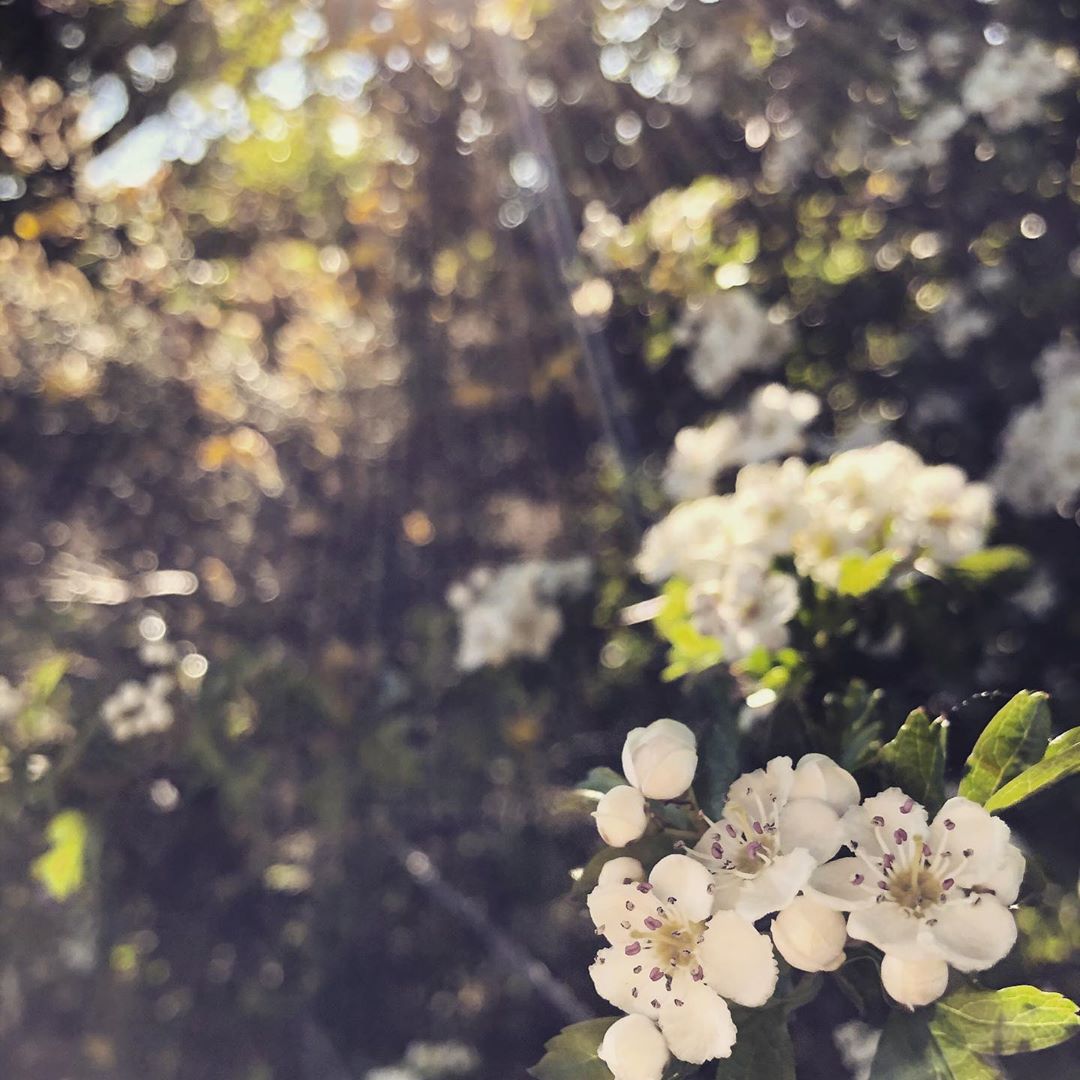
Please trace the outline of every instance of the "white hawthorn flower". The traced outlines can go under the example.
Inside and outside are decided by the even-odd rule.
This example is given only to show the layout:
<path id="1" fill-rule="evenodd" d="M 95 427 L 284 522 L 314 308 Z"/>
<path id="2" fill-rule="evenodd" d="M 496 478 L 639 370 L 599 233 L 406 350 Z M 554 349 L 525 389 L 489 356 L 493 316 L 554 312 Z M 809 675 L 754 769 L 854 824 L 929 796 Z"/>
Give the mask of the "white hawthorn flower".
<path id="1" fill-rule="evenodd" d="M 797 582 L 790 575 L 770 569 L 764 559 L 745 557 L 730 564 L 720 577 L 693 586 L 688 594 L 691 622 L 698 631 L 722 642 L 725 660 L 730 663 L 745 658 L 759 648 L 775 651 L 788 643 L 787 623 L 797 614 L 799 603 Z"/>
<path id="2" fill-rule="evenodd" d="M 991 525 L 993 500 L 990 488 L 985 484 L 969 482 L 963 471 L 955 466 L 942 465 L 923 468 L 911 478 L 906 497 L 890 528 L 890 542 L 899 548 L 922 552 L 942 565 L 950 565 L 984 546 L 986 535 Z"/>
<path id="3" fill-rule="evenodd" d="M 762 1006 L 774 991 L 778 972 L 769 938 L 733 911 L 713 913 L 712 879 L 705 867 L 684 855 L 671 855 L 657 863 L 646 882 L 597 886 L 589 895 L 588 907 L 596 927 L 612 945 L 599 951 L 590 973 L 598 993 L 618 1008 L 656 1020 L 673 1055 L 693 1065 L 730 1055 L 737 1034 L 726 1000 L 746 1006 Z"/>
<path id="4" fill-rule="evenodd" d="M 791 391 L 781 383 L 771 383 L 756 390 L 749 400 L 738 452 L 741 460 L 746 463 L 764 462 L 784 454 L 800 451 L 804 445 L 804 430 L 820 413 L 820 400 L 814 395 L 805 391 Z"/>
<path id="5" fill-rule="evenodd" d="M 733 533 L 735 542 L 765 556 L 770 557 L 791 551 L 793 538 L 806 523 L 804 496 L 808 471 L 806 464 L 799 458 L 789 458 L 778 464 L 759 463 L 746 465 L 738 472 L 733 500 L 735 511 Z"/>
<path id="6" fill-rule="evenodd" d="M 603 885 L 635 882 L 644 880 L 645 876 L 644 869 L 639 860 L 626 856 L 622 856 L 608 860 L 601 868 L 598 877 L 598 884 Z"/>
<path id="7" fill-rule="evenodd" d="M 772 938 L 777 951 L 795 968 L 809 972 L 836 970 L 844 961 L 844 948 L 847 937 L 845 921 L 842 914 L 805 895 L 799 895 L 777 915 L 771 927 Z"/>
<path id="8" fill-rule="evenodd" d="M 695 339 L 687 370 L 692 381 L 703 394 L 719 397 L 744 370 L 773 368 L 791 347 L 793 337 L 789 326 L 772 322 L 766 309 L 749 288 L 738 288 L 716 293 L 706 299 L 700 310 L 685 313 L 677 328 L 677 336 L 683 340 Z"/>
<path id="9" fill-rule="evenodd" d="M 615 1080 L 660 1080 L 670 1057 L 668 1046 L 661 1032 L 649 1018 L 640 1014 L 630 1014 L 616 1021 L 607 1031 L 597 1053 L 599 1058 L 608 1066 Z"/>
<path id="10" fill-rule="evenodd" d="M 682 428 L 676 435 L 673 448 L 668 457 L 662 480 L 663 491 L 675 502 L 707 496 L 712 492 L 715 480 L 724 469 L 738 461 L 737 448 L 741 436 L 737 419 L 725 414 L 706 426 Z"/>
<path id="11" fill-rule="evenodd" d="M 174 680 L 167 674 L 156 674 L 144 683 L 132 680 L 124 681 L 101 706 L 101 718 L 114 741 L 123 742 L 136 737 L 160 733 L 171 727 L 174 720 L 173 710 L 167 699 L 175 685 Z"/>
<path id="12" fill-rule="evenodd" d="M 1010 841 L 1010 828 L 973 801 L 960 797 L 948 800 L 930 824 L 926 810 L 898 788 L 891 788 L 847 812 L 841 820 L 845 841 L 855 854 L 815 870 L 808 891 L 818 900 L 838 910 L 850 912 L 846 928 L 850 937 L 872 943 L 892 959 L 882 972 L 887 991 L 900 1002 L 914 1006 L 934 999 L 944 989 L 948 965 L 964 972 L 985 970 L 1000 961 L 1012 948 L 1018 932 L 1009 907 L 1017 897 L 1025 867 L 1024 857 Z"/>
<path id="13" fill-rule="evenodd" d="M 656 583 L 677 576 L 691 580 L 714 574 L 717 567 L 730 551 L 732 544 L 731 533 L 736 524 L 731 500 L 724 496 L 709 496 L 679 504 L 665 517 L 646 531 L 636 562 L 637 570 L 645 581 Z"/>
<path id="14" fill-rule="evenodd" d="M 627 735 L 622 753 L 622 769 L 629 783 L 649 799 L 673 799 L 687 791 L 693 781 L 697 766 L 696 738 L 691 730 L 680 722 L 665 718 L 656 721 L 644 728 L 635 728 Z"/>
<path id="15" fill-rule="evenodd" d="M 645 797 L 638 789 L 624 785 L 619 785 L 606 792 L 599 801 L 593 815 L 596 821 L 598 832 L 605 843 L 613 847 L 622 847 L 641 837 L 645 831 L 648 821 Z"/>
<path id="16" fill-rule="evenodd" d="M 713 874 L 716 909 L 733 911 L 752 921 L 787 907 L 804 887 L 815 869 L 835 854 L 842 843 L 841 812 L 848 810 L 859 798 L 857 784 L 838 765 L 824 770 L 819 755 L 806 755 L 794 769 L 789 757 L 775 757 L 763 768 L 740 776 L 730 787 L 722 815 L 699 840 L 693 854 Z"/>

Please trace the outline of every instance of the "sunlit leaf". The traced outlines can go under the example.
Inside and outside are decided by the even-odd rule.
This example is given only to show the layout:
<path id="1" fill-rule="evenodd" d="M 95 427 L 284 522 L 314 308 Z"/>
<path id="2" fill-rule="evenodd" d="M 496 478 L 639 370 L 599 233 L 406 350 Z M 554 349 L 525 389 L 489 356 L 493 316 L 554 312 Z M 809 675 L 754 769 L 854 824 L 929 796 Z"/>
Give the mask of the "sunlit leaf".
<path id="1" fill-rule="evenodd" d="M 88 830 L 85 817 L 79 811 L 65 810 L 53 817 L 46 828 L 46 835 L 50 845 L 49 849 L 32 863 L 31 873 L 47 890 L 51 896 L 58 900 L 65 900 L 82 886 L 85 876 L 85 865 Z"/>
<path id="2" fill-rule="evenodd" d="M 987 581 L 1007 572 L 1020 572 L 1028 569 L 1031 564 L 1031 557 L 1024 549 L 1014 546 L 996 546 L 972 553 L 964 557 L 954 564 L 953 569 L 979 582 Z"/>
<path id="3" fill-rule="evenodd" d="M 966 771 L 959 787 L 959 795 L 983 804 L 1003 785 L 1015 777 L 1027 766 L 1039 760 L 1045 751 L 1051 728 L 1048 695 L 1043 692 L 1020 691 L 993 717 L 979 737 L 966 764 Z"/>
<path id="4" fill-rule="evenodd" d="M 987 809 L 994 812 L 1008 808 L 1044 790 L 1066 778 L 1080 772 L 1080 727 L 1065 733 L 1050 743 L 1042 760 L 1026 770 L 995 792 L 985 804 Z"/>
<path id="5" fill-rule="evenodd" d="M 999 990 L 960 989 L 938 1002 L 934 1014 L 935 1027 L 948 1038 L 978 1053 L 1011 1054 L 1042 1049 L 1059 1044 L 1075 1035 L 1080 1023 L 1075 1003 L 1058 993 L 1040 990 L 1031 986 L 1014 986 Z"/>
<path id="6" fill-rule="evenodd" d="M 890 551 L 880 551 L 870 556 L 850 555 L 844 557 L 841 562 L 837 590 L 841 595 L 852 596 L 861 596 L 877 588 L 884 583 L 899 561 L 898 555 Z"/>
<path id="7" fill-rule="evenodd" d="M 617 1021 L 617 1016 L 578 1022 L 565 1028 L 545 1044 L 545 1054 L 539 1063 L 526 1071 L 537 1080 L 611 1080 L 612 1074 L 605 1064 L 599 1059 L 597 1052 L 606 1032 Z"/>

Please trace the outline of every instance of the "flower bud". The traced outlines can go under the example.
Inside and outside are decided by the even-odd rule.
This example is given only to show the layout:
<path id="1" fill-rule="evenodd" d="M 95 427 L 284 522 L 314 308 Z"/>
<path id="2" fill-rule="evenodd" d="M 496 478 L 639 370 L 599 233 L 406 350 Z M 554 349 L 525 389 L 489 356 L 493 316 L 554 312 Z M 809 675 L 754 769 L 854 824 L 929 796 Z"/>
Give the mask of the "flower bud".
<path id="1" fill-rule="evenodd" d="M 641 837 L 645 830 L 648 822 L 645 799 L 641 792 L 632 787 L 621 785 L 613 788 L 602 796 L 593 815 L 601 838 L 610 846 L 621 847 Z"/>
<path id="2" fill-rule="evenodd" d="M 819 753 L 811 753 L 803 756 L 796 765 L 789 799 L 814 798 L 828 803 L 839 815 L 860 801 L 860 792 L 857 783 L 852 775 L 827 756 Z"/>
<path id="3" fill-rule="evenodd" d="M 793 967 L 807 972 L 832 971 L 839 967 L 844 959 L 844 948 L 847 936 L 845 918 L 841 913 L 830 909 L 807 896 L 802 895 L 795 898 L 775 919 L 772 926 L 773 941 L 778 951 Z"/>
<path id="4" fill-rule="evenodd" d="M 604 863 L 598 875 L 598 885 L 623 884 L 627 882 L 639 882 L 644 880 L 646 875 L 642 864 L 636 859 L 624 856 L 611 859 Z"/>
<path id="5" fill-rule="evenodd" d="M 931 1003 L 944 993 L 948 980 L 948 965 L 944 959 L 924 954 L 910 954 L 886 953 L 882 961 L 881 975 L 884 988 L 895 1001 L 911 1009 Z"/>
<path id="6" fill-rule="evenodd" d="M 609 1027 L 598 1050 L 598 1056 L 612 1072 L 615 1080 L 660 1080 L 670 1056 L 665 1039 L 655 1024 L 645 1016 L 634 1014 L 622 1017 Z"/>
<path id="7" fill-rule="evenodd" d="M 633 729 L 627 736 L 622 753 L 622 767 L 628 781 L 649 799 L 672 799 L 684 793 L 692 784 L 697 765 L 696 737 L 688 727 L 672 719 L 659 719 L 647 727 Z"/>

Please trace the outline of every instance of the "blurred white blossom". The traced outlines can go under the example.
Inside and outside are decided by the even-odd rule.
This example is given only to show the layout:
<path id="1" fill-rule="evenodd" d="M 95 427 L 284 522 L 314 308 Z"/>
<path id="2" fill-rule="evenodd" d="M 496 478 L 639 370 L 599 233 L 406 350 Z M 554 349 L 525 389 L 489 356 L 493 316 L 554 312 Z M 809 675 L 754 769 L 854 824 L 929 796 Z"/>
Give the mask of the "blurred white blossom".
<path id="1" fill-rule="evenodd" d="M 792 335 L 788 325 L 771 321 L 768 311 L 749 288 L 735 288 L 710 295 L 700 306 L 688 308 L 676 328 L 676 338 L 691 346 L 688 374 L 700 391 L 711 396 L 720 396 L 744 371 L 769 369 L 777 365 L 792 345 Z"/>
<path id="2" fill-rule="evenodd" d="M 581 594 L 587 587 L 591 574 L 591 563 L 586 557 L 560 561 L 532 560 L 508 565 L 496 570 L 484 567 L 474 569 L 466 579 L 451 586 L 446 598 L 457 613 L 461 633 L 456 665 L 463 671 L 471 671 L 487 665 L 498 666 L 515 657 L 544 658 L 562 628 L 564 622 L 556 601 L 560 596 Z"/>
<path id="3" fill-rule="evenodd" d="M 1069 508 L 1080 491 L 1080 351 L 1074 343 L 1063 340 L 1043 352 L 1038 365 L 1044 393 L 1041 401 L 1028 405 L 1014 414 L 1004 432 L 999 460 L 989 478 L 998 495 L 1020 513 L 1030 515 L 1050 512 L 1060 507 Z"/>
<path id="4" fill-rule="evenodd" d="M 171 676 L 157 673 L 145 682 L 130 680 L 123 683 L 101 706 L 101 718 L 115 741 L 122 742 L 134 738 L 162 732 L 171 727 L 175 716 L 167 698 L 175 684 Z"/>

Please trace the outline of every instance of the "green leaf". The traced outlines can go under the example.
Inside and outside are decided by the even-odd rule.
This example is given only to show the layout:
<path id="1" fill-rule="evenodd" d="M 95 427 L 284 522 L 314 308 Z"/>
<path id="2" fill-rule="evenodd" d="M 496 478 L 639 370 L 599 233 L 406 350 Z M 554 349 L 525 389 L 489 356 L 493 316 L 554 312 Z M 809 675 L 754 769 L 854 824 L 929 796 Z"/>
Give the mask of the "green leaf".
<path id="1" fill-rule="evenodd" d="M 1008 1054 L 1044 1049 L 1063 1042 L 1075 1034 L 1080 1024 L 1075 1003 L 1060 994 L 1041 990 L 1031 986 L 1014 986 L 999 990 L 962 989 L 937 1002 L 933 1025 L 945 1037 L 977 1053 Z"/>
<path id="2" fill-rule="evenodd" d="M 953 569 L 958 572 L 979 582 L 986 581 L 1006 572 L 1019 572 L 1027 570 L 1031 564 L 1031 557 L 1024 549 L 1014 546 L 996 546 L 979 551 L 964 557 L 954 564 Z"/>
<path id="3" fill-rule="evenodd" d="M 626 785 L 626 779 L 607 766 L 594 767 L 581 782 L 576 786 L 575 790 L 584 794 L 594 795 L 599 797 L 616 787 Z"/>
<path id="4" fill-rule="evenodd" d="M 1003 1074 L 970 1047 L 957 1040 L 951 1031 L 941 1030 L 936 1018 L 931 1018 L 926 1009 L 913 1012 L 894 1011 L 887 1022 L 872 1065 L 870 1080 L 1001 1080 Z"/>
<path id="5" fill-rule="evenodd" d="M 539 1063 L 526 1071 L 537 1080 L 612 1080 L 612 1073 L 599 1058 L 597 1052 L 606 1032 L 617 1021 L 617 1016 L 578 1022 L 565 1028 L 545 1044 L 546 1053 Z"/>
<path id="6" fill-rule="evenodd" d="M 885 550 L 866 557 L 852 554 L 844 557 L 841 561 L 837 590 L 841 596 L 861 596 L 877 588 L 884 583 L 899 561 L 899 557 L 893 552 Z"/>
<path id="7" fill-rule="evenodd" d="M 80 888 L 85 878 L 85 861 L 88 831 L 85 817 L 78 811 L 66 810 L 53 817 L 46 828 L 46 835 L 51 846 L 44 854 L 35 859 L 31 866 L 31 875 L 42 884 L 53 898 L 62 901 L 66 899 Z"/>
<path id="8" fill-rule="evenodd" d="M 731 1056 L 718 1062 L 715 1075 L 717 1080 L 792 1080 L 796 1078 L 794 1052 L 785 1014 L 777 1009 L 764 1009 L 746 1010 L 733 1010 L 737 1031 L 737 1039 Z"/>
<path id="9" fill-rule="evenodd" d="M 1070 776 L 1080 773 L 1080 728 L 1070 730 L 1051 742 L 1041 760 L 995 792 L 985 804 L 987 811 L 996 812 L 1017 804 Z"/>
<path id="10" fill-rule="evenodd" d="M 737 726 L 737 714 L 727 701 L 721 707 L 721 714 L 709 728 L 701 743 L 699 772 L 695 787 L 701 806 L 713 819 L 721 817 L 730 785 L 739 772 L 738 759 L 739 736 Z"/>
<path id="11" fill-rule="evenodd" d="M 1001 1080 L 1003 1074 L 988 1061 L 967 1047 L 957 1042 L 939 1030 L 933 1020 L 930 1026 L 935 1042 L 948 1070 L 948 1075 L 954 1080 Z"/>
<path id="12" fill-rule="evenodd" d="M 959 794 L 984 805 L 995 791 L 1014 778 L 1027 766 L 1039 760 L 1046 750 L 1051 728 L 1048 695 L 1043 692 L 1020 691 L 993 717 L 979 737 L 966 764 L 966 772 L 959 786 Z"/>
<path id="13" fill-rule="evenodd" d="M 668 667 L 663 671 L 663 677 L 667 682 L 687 674 L 701 672 L 717 665 L 723 660 L 723 647 L 719 641 L 700 633 L 690 621 L 688 598 L 689 585 L 678 579 L 673 579 L 666 584 L 663 592 L 666 602 L 653 620 L 658 633 L 670 644 Z"/>
<path id="14" fill-rule="evenodd" d="M 940 719 L 931 721 L 924 709 L 917 709 L 909 715 L 895 737 L 880 750 L 879 757 L 891 772 L 896 782 L 906 793 L 925 805 L 932 814 L 939 808 L 944 799 L 944 778 L 946 735 L 946 724 Z"/>
<path id="15" fill-rule="evenodd" d="M 1080 745 L 1080 726 L 1069 730 L 1058 736 L 1049 743 L 1043 756 L 1043 761 L 1048 761 L 1065 751 L 1070 750 Z"/>
<path id="16" fill-rule="evenodd" d="M 56 689 L 67 670 L 69 666 L 69 658 L 62 654 L 58 654 L 43 661 L 34 667 L 29 673 L 26 680 L 30 693 L 31 700 L 35 703 L 45 704 Z"/>

